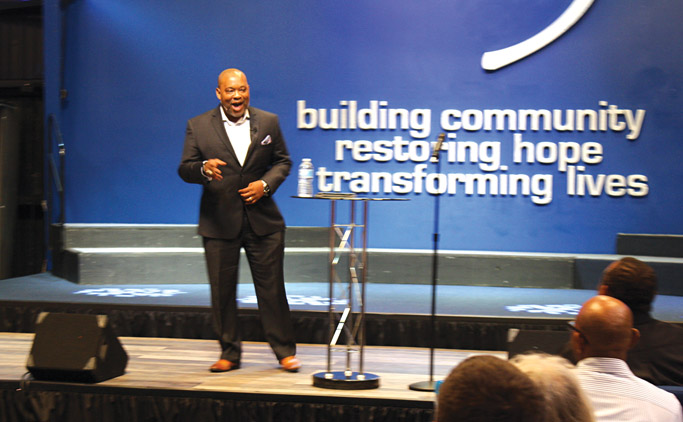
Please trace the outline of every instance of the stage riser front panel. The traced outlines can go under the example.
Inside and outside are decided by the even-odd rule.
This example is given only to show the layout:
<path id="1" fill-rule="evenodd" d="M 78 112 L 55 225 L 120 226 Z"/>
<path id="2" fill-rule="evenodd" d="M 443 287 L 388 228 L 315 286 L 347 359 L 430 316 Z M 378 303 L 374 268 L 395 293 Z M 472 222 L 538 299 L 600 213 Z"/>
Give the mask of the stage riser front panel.
<path id="1" fill-rule="evenodd" d="M 92 253 L 65 251 L 64 266 L 56 275 L 81 284 L 146 284 L 205 283 L 207 279 L 203 250 L 197 248 L 197 252 Z M 502 256 L 445 255 L 439 255 L 438 282 L 445 285 L 470 285 L 510 287 L 572 288 L 574 280 L 573 260 L 567 259 L 510 257 Z M 428 254 L 413 254 L 382 252 L 369 252 L 367 280 L 372 283 L 411 284 L 430 284 L 432 279 L 432 256 Z M 285 280 L 293 282 L 324 282 L 329 280 L 328 250 L 285 253 Z M 251 275 L 245 255 L 242 253 L 240 268 L 240 282 L 251 282 Z M 340 280 L 347 281 L 349 277 L 345 259 L 341 259 L 338 266 Z"/>
<path id="2" fill-rule="evenodd" d="M 67 225 L 53 227 L 53 271 L 56 275 L 79 284 L 164 284 L 207 283 L 207 277 L 201 241 L 194 225 Z M 586 255 L 440 251 L 438 261 L 438 283 L 442 285 L 463 285 L 509 287 L 578 289 L 595 289 L 605 267 L 620 255 Z M 326 282 L 329 278 L 329 231 L 327 227 L 289 227 L 286 234 L 285 279 L 289 282 Z M 432 251 L 375 250 L 369 249 L 368 254 L 367 279 L 369 283 L 413 284 L 432 284 Z M 683 295 L 683 258 L 640 257 L 654 267 L 659 275 L 659 294 Z M 251 274 L 243 254 L 241 262 L 239 279 L 240 283 L 251 283 Z M 347 261 L 345 256 L 338 265 L 340 281 L 348 281 Z M 145 248 L 129 253 L 123 248 Z"/>
<path id="3" fill-rule="evenodd" d="M 109 248 L 132 247 L 202 248 L 202 239 L 197 233 L 197 225 L 106 225 L 86 224 L 68 225 L 63 226 L 53 225 L 51 234 L 54 246 L 66 249 L 75 248 Z M 286 247 L 329 247 L 328 237 L 329 229 L 325 227 L 289 227 L 286 231 Z"/>
<path id="4" fill-rule="evenodd" d="M 644 260 L 653 268 L 657 275 L 658 283 L 657 294 L 668 295 L 683 296 L 683 259 L 662 259 L 639 257 Z M 577 277 L 575 285 L 577 289 L 597 289 L 598 284 L 604 270 L 614 259 L 609 259 L 585 258 L 577 257 L 575 264 L 575 273 Z"/>
<path id="5" fill-rule="evenodd" d="M 676 257 L 683 258 L 683 235 L 659 235 L 637 234 L 629 234 L 621 233 L 617 235 L 617 245 L 616 247 L 617 253 L 625 255 L 641 255 L 667 257 Z"/>

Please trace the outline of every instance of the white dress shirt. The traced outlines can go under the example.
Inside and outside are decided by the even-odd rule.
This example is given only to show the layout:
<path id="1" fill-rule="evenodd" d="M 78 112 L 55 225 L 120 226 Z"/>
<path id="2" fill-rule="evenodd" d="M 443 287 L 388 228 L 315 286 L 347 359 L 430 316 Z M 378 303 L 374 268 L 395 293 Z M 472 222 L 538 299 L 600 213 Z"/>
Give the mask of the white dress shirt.
<path id="1" fill-rule="evenodd" d="M 222 106 L 220 108 L 225 129 L 240 164 L 243 166 L 251 141 L 249 113 L 248 109 L 245 113 L 237 122 L 233 122 L 228 119 Z"/>
<path id="2" fill-rule="evenodd" d="M 683 417 L 680 403 L 674 395 L 655 386 L 635 376 L 623 360 L 612 358 L 594 358 L 582 359 L 577 365 L 576 372 L 582 387 L 591 401 L 598 422 L 609 421 L 646 422 L 683 422 Z"/>

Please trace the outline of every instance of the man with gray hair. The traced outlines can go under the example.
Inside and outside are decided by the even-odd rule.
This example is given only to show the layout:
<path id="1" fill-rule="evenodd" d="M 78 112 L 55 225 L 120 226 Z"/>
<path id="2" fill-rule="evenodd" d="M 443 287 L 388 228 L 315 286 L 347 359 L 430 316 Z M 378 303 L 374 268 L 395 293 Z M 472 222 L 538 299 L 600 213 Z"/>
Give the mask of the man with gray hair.
<path id="1" fill-rule="evenodd" d="M 518 354 L 509 361 L 531 378 L 539 387 L 545 396 L 546 422 L 595 422 L 593 411 L 588 398 L 579 383 L 574 370 L 574 365 L 562 357 L 540 353 L 531 353 L 527 354 Z"/>

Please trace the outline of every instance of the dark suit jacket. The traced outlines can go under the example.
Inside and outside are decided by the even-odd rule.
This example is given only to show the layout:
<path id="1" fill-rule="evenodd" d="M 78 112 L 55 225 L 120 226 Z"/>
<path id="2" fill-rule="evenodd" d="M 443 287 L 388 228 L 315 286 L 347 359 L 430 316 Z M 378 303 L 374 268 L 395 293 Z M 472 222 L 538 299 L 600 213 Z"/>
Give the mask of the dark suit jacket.
<path id="1" fill-rule="evenodd" d="M 633 373 L 637 376 L 656 385 L 662 385 L 683 386 L 683 328 L 678 326 L 654 319 L 648 314 L 634 314 L 634 327 L 640 331 L 640 340 L 628 353 L 627 362 Z"/>
<path id="2" fill-rule="evenodd" d="M 241 227 L 245 211 L 253 231 L 260 236 L 269 234 L 285 229 L 285 222 L 272 196 L 289 173 L 292 163 L 276 115 L 253 107 L 249 107 L 251 133 L 251 143 L 243 166 L 240 165 L 224 127 L 219 106 L 189 120 L 187 126 L 184 147 L 178 173 L 184 181 L 203 185 L 200 209 L 198 233 L 205 237 L 232 239 L 238 237 Z M 261 179 L 267 182 L 271 190 L 270 196 L 265 196 L 253 205 L 245 205 L 237 191 L 252 182 Z M 201 173 L 202 161 L 217 157 L 228 164 L 221 168 L 223 181 L 208 181 Z"/>

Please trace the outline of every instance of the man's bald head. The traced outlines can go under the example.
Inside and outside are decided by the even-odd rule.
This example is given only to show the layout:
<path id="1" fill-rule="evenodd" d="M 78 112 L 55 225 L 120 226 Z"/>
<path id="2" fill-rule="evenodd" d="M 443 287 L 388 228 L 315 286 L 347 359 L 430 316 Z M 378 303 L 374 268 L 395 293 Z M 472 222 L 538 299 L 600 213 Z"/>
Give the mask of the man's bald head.
<path id="1" fill-rule="evenodd" d="M 241 70 L 234 68 L 224 69 L 219 75 L 218 78 L 217 86 L 220 87 L 222 82 L 227 80 L 229 78 L 234 77 L 241 78 L 239 79 L 244 78 L 245 83 L 246 81 L 246 75 Z"/>
<path id="2" fill-rule="evenodd" d="M 582 307 L 576 319 L 576 327 L 581 333 L 573 333 L 572 342 L 578 360 L 588 357 L 613 357 L 625 360 L 628 350 L 637 342 L 639 335 L 638 331 L 633 328 L 633 318 L 631 309 L 618 299 L 608 296 L 600 295 L 587 300 Z"/>

